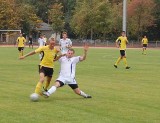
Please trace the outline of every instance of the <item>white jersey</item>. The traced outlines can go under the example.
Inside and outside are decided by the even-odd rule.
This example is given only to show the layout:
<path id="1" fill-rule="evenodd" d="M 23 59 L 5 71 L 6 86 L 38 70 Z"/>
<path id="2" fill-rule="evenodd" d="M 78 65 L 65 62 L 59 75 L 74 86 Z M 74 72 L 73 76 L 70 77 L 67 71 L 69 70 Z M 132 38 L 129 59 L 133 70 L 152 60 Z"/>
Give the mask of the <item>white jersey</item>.
<path id="1" fill-rule="evenodd" d="M 45 46 L 45 42 L 43 38 L 39 38 L 38 41 L 39 47 L 44 46 Z"/>
<path id="2" fill-rule="evenodd" d="M 60 39 L 59 44 L 61 47 L 61 52 L 62 54 L 66 54 L 69 49 L 66 47 L 71 46 L 72 46 L 72 41 L 68 38 L 67 37 L 64 41 L 64 39 Z"/>
<path id="3" fill-rule="evenodd" d="M 59 61 L 61 65 L 59 76 L 65 77 L 66 78 L 70 78 L 74 79 L 75 78 L 76 66 L 77 63 L 80 62 L 80 56 L 72 57 L 73 58 L 68 58 L 65 56 L 64 56 L 60 58 Z"/>

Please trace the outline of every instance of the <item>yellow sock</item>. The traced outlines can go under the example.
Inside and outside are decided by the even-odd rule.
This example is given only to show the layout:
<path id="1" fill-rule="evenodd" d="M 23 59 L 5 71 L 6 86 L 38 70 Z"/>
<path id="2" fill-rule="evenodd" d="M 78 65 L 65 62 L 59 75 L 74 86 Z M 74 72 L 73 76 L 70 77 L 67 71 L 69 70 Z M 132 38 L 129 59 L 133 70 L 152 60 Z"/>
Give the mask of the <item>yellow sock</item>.
<path id="1" fill-rule="evenodd" d="M 47 90 L 50 84 L 51 83 L 46 81 L 45 84 L 44 90 Z"/>
<path id="2" fill-rule="evenodd" d="M 41 82 L 38 82 L 35 89 L 35 93 L 40 94 L 41 90 L 42 84 Z"/>
<path id="3" fill-rule="evenodd" d="M 123 58 L 124 63 L 126 67 L 128 66 L 127 63 L 127 59 L 125 58 Z"/>
<path id="4" fill-rule="evenodd" d="M 115 64 L 116 65 L 118 65 L 121 60 L 121 57 L 119 57 Z"/>
<path id="5" fill-rule="evenodd" d="M 21 52 L 19 52 L 19 57 L 21 57 Z"/>
<path id="6" fill-rule="evenodd" d="M 21 56 L 23 56 L 23 51 L 21 51 Z"/>

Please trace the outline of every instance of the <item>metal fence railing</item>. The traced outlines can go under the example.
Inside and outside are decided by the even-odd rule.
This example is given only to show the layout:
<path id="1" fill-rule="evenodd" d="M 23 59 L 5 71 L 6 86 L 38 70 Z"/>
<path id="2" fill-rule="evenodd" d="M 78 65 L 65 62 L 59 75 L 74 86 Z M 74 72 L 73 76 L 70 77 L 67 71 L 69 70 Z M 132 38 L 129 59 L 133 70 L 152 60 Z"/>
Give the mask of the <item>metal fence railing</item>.
<path id="1" fill-rule="evenodd" d="M 86 41 L 90 46 L 95 47 L 115 47 L 115 41 L 105 41 L 101 42 L 100 40 L 91 40 L 93 41 L 89 40 L 74 40 L 72 39 L 73 46 L 83 46 L 83 45 Z M 141 42 L 131 41 L 130 40 L 128 45 L 127 43 L 127 47 L 134 48 L 138 48 L 142 47 Z M 160 48 L 160 41 L 150 41 L 148 45 L 148 47 L 155 48 Z M 0 40 L 0 45 L 13 45 L 14 47 L 15 43 L 16 42 L 1 42 Z M 32 43 L 36 46 L 37 45 L 38 47 L 38 42 L 36 41 L 35 41 Z M 57 43 L 56 45 L 58 45 L 58 40 Z M 25 43 L 28 44 L 28 43 L 29 42 Z"/>

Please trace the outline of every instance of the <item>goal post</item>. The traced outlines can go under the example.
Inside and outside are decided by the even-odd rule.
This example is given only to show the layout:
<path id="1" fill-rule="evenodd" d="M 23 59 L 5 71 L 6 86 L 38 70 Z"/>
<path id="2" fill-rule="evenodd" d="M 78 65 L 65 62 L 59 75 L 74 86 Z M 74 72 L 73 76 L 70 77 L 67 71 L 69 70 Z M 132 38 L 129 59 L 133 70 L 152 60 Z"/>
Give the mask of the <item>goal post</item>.
<path id="1" fill-rule="evenodd" d="M 21 30 L 0 30 L 0 44 L 14 44 L 15 46 L 16 40 L 16 39 L 19 35 L 21 32 Z"/>

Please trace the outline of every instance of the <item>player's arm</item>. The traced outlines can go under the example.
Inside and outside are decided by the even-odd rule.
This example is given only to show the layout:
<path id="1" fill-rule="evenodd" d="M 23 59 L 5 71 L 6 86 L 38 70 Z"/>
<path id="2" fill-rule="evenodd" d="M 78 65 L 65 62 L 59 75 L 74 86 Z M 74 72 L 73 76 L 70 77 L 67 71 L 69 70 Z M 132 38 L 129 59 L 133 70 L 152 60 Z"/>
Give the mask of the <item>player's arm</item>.
<path id="1" fill-rule="evenodd" d="M 84 53 L 81 57 L 80 55 L 80 61 L 82 61 L 86 59 L 87 54 L 89 47 L 86 43 L 84 46 Z"/>
<path id="2" fill-rule="evenodd" d="M 18 48 L 19 39 L 18 37 L 16 41 L 16 45 Z"/>
<path id="3" fill-rule="evenodd" d="M 23 59 L 29 56 L 36 54 L 36 52 L 34 51 L 31 52 L 25 55 L 20 57 L 19 59 Z"/>
<path id="4" fill-rule="evenodd" d="M 72 42 L 69 38 L 69 45 L 65 47 L 69 48 L 72 48 Z"/>
<path id="5" fill-rule="evenodd" d="M 116 42 L 115 40 L 116 44 L 116 47 L 119 48 L 119 40 L 121 39 L 117 38 Z"/>
<path id="6" fill-rule="evenodd" d="M 24 37 L 24 48 L 26 44 L 26 39 Z"/>
<path id="7" fill-rule="evenodd" d="M 126 44 L 130 43 L 129 42 L 126 36 Z"/>
<path id="8" fill-rule="evenodd" d="M 141 45 L 143 45 L 143 40 L 142 38 Z"/>
<path id="9" fill-rule="evenodd" d="M 57 55 L 57 53 L 54 59 L 54 61 L 56 61 L 60 59 L 62 57 L 66 55 L 66 54 Z"/>

